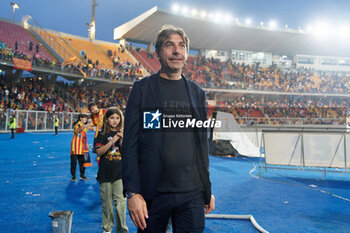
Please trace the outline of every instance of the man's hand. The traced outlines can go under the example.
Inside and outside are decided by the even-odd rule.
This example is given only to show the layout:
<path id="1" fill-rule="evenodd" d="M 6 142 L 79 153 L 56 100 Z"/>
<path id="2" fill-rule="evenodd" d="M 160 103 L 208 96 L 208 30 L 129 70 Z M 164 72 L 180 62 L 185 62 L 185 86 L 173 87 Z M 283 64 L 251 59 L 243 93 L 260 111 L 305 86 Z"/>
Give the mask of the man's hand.
<path id="1" fill-rule="evenodd" d="M 143 230 L 147 227 L 145 218 L 146 219 L 148 219 L 148 212 L 145 200 L 143 198 L 140 194 L 135 194 L 135 195 L 128 199 L 128 207 L 129 213 L 136 227 L 142 230 Z"/>
<path id="2" fill-rule="evenodd" d="M 205 214 L 209 214 L 211 211 L 215 209 L 215 198 L 212 194 L 211 196 L 211 199 L 209 205 L 205 205 Z"/>
<path id="3" fill-rule="evenodd" d="M 120 137 L 118 138 L 123 138 L 123 129 L 121 129 L 121 130 L 117 132 L 117 135 Z"/>

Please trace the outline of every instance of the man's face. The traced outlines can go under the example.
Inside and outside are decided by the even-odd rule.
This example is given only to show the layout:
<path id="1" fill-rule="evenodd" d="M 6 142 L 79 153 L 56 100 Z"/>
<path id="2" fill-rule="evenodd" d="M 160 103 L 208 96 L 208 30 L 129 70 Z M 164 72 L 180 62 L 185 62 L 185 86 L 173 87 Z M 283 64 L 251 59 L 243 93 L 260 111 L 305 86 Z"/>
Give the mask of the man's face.
<path id="1" fill-rule="evenodd" d="M 95 115 L 99 113 L 99 108 L 95 105 L 96 106 L 92 106 L 90 110 L 91 113 Z"/>
<path id="2" fill-rule="evenodd" d="M 176 33 L 170 35 L 169 38 L 164 41 L 162 45 L 158 55 L 159 55 L 161 66 L 170 72 L 174 73 L 181 72 L 184 65 L 187 60 L 188 55 L 186 45 L 184 41 L 180 35 Z"/>

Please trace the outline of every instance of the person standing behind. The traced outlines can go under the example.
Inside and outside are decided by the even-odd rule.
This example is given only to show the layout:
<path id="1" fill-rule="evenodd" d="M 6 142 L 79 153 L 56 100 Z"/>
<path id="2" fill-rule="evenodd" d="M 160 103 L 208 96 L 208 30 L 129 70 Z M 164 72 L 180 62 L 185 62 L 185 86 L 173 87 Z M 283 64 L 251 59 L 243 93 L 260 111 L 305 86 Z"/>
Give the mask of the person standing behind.
<path id="1" fill-rule="evenodd" d="M 11 139 L 15 139 L 14 138 L 16 127 L 16 118 L 15 114 L 17 113 L 13 112 L 9 120 L 9 128 L 11 131 Z"/>
<path id="2" fill-rule="evenodd" d="M 98 133 L 102 127 L 103 121 L 103 117 L 106 111 L 106 109 L 99 109 L 95 103 L 92 102 L 88 104 L 89 113 L 90 111 L 91 115 L 90 114 L 91 121 L 91 126 L 89 126 L 88 130 L 94 130 L 95 128 L 95 132 L 93 146 L 95 143 L 96 138 L 98 134 Z M 93 148 L 93 152 L 96 153 L 95 150 L 95 148 Z M 97 162 L 99 162 L 98 158 L 97 156 Z"/>
<path id="3" fill-rule="evenodd" d="M 211 192 L 211 185 L 209 175 L 208 132 L 206 128 L 200 127 L 177 128 L 169 130 L 162 128 L 161 117 L 165 113 L 191 115 L 190 120 L 206 121 L 207 117 L 205 93 L 195 82 L 187 79 L 181 73 L 188 57 L 189 45 L 189 40 L 183 29 L 166 24 L 159 32 L 155 44 L 156 50 L 161 66 L 160 71 L 139 81 L 135 81 L 130 93 L 125 113 L 125 123 L 124 138 L 122 148 L 123 161 L 122 166 L 124 191 L 128 201 L 128 210 L 133 221 L 139 232 L 158 233 L 165 233 L 169 218 L 171 218 L 174 232 L 203 232 L 205 225 L 205 216 L 215 208 L 215 199 Z"/>
<path id="4" fill-rule="evenodd" d="M 59 120 L 58 115 L 55 115 L 55 136 L 59 135 L 58 134 Z"/>
<path id="5" fill-rule="evenodd" d="M 72 181 L 77 181 L 75 173 L 76 173 L 77 159 L 79 163 L 80 173 L 80 178 L 81 180 L 85 180 L 89 179 L 85 176 L 84 157 L 84 153 L 86 153 L 89 151 L 89 147 L 87 141 L 87 127 L 88 115 L 84 114 L 79 114 L 78 117 L 78 121 L 74 126 L 74 132 L 73 137 L 71 143 L 71 149 L 70 153 L 71 161 L 71 169 Z"/>
<path id="6" fill-rule="evenodd" d="M 113 208 L 113 202 L 115 207 L 116 229 L 116 233 L 127 233 L 128 231 L 125 220 L 126 216 L 126 199 L 123 194 L 123 186 L 121 176 L 121 165 L 122 161 L 121 148 L 123 137 L 123 122 L 124 122 L 122 113 L 117 107 L 112 107 L 107 109 L 103 119 L 103 126 L 96 139 L 94 147 L 95 147 L 98 158 L 100 158 L 98 173 L 96 178 L 100 184 L 100 192 L 102 203 L 102 224 L 103 232 L 112 232 L 114 223 Z"/>

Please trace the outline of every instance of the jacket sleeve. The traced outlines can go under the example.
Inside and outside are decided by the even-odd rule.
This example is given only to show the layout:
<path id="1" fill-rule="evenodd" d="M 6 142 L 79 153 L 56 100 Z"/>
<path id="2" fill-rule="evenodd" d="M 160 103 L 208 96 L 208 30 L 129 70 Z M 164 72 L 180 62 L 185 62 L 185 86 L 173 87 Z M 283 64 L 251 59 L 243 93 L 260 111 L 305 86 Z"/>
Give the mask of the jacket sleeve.
<path id="1" fill-rule="evenodd" d="M 140 124 L 141 104 L 141 90 L 139 86 L 139 82 L 135 82 L 131 90 L 127 104 L 125 114 L 124 134 L 123 138 L 122 149 L 122 176 L 124 193 L 127 191 L 138 193 L 142 192 L 140 186 L 139 161 L 139 150 L 138 137 Z"/>
<path id="2" fill-rule="evenodd" d="M 205 196 L 205 204 L 209 204 L 209 203 L 211 199 L 211 184 L 210 179 L 209 164 L 209 160 L 208 139 L 208 129 L 202 127 L 200 137 L 202 137 L 201 141 L 202 143 L 201 148 L 202 156 L 199 157 L 203 159 L 203 164 L 204 168 L 200 170 L 205 174 L 202 174 L 203 184 L 204 182 Z M 207 120 L 207 106 L 206 102 L 205 93 L 202 89 L 200 95 L 200 100 L 201 112 L 203 120 Z"/>
<path id="3" fill-rule="evenodd" d="M 209 172 L 209 158 L 208 141 L 208 133 L 209 129 L 203 127 L 202 135 L 201 135 L 203 138 L 203 147 L 204 157 L 206 168 Z M 203 118 L 203 121 L 207 120 L 207 107 L 205 93 L 204 91 L 201 91 L 201 106 Z"/>

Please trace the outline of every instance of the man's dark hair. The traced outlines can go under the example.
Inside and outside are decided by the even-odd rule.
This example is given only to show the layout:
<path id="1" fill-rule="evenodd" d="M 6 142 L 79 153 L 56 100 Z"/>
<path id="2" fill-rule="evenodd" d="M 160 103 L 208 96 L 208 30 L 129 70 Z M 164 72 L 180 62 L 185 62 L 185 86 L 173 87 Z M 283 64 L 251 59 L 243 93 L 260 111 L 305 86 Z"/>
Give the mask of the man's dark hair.
<path id="1" fill-rule="evenodd" d="M 88 105 L 88 110 L 91 111 L 91 107 L 96 106 L 97 106 L 97 104 L 93 102 L 90 102 Z"/>
<path id="2" fill-rule="evenodd" d="M 181 36 L 186 45 L 187 53 L 189 50 L 189 44 L 190 42 L 188 37 L 182 28 L 179 28 L 172 25 L 163 25 L 162 29 L 158 32 L 155 44 L 156 53 L 159 55 L 159 53 L 164 42 L 166 40 L 173 34 L 177 34 Z"/>

